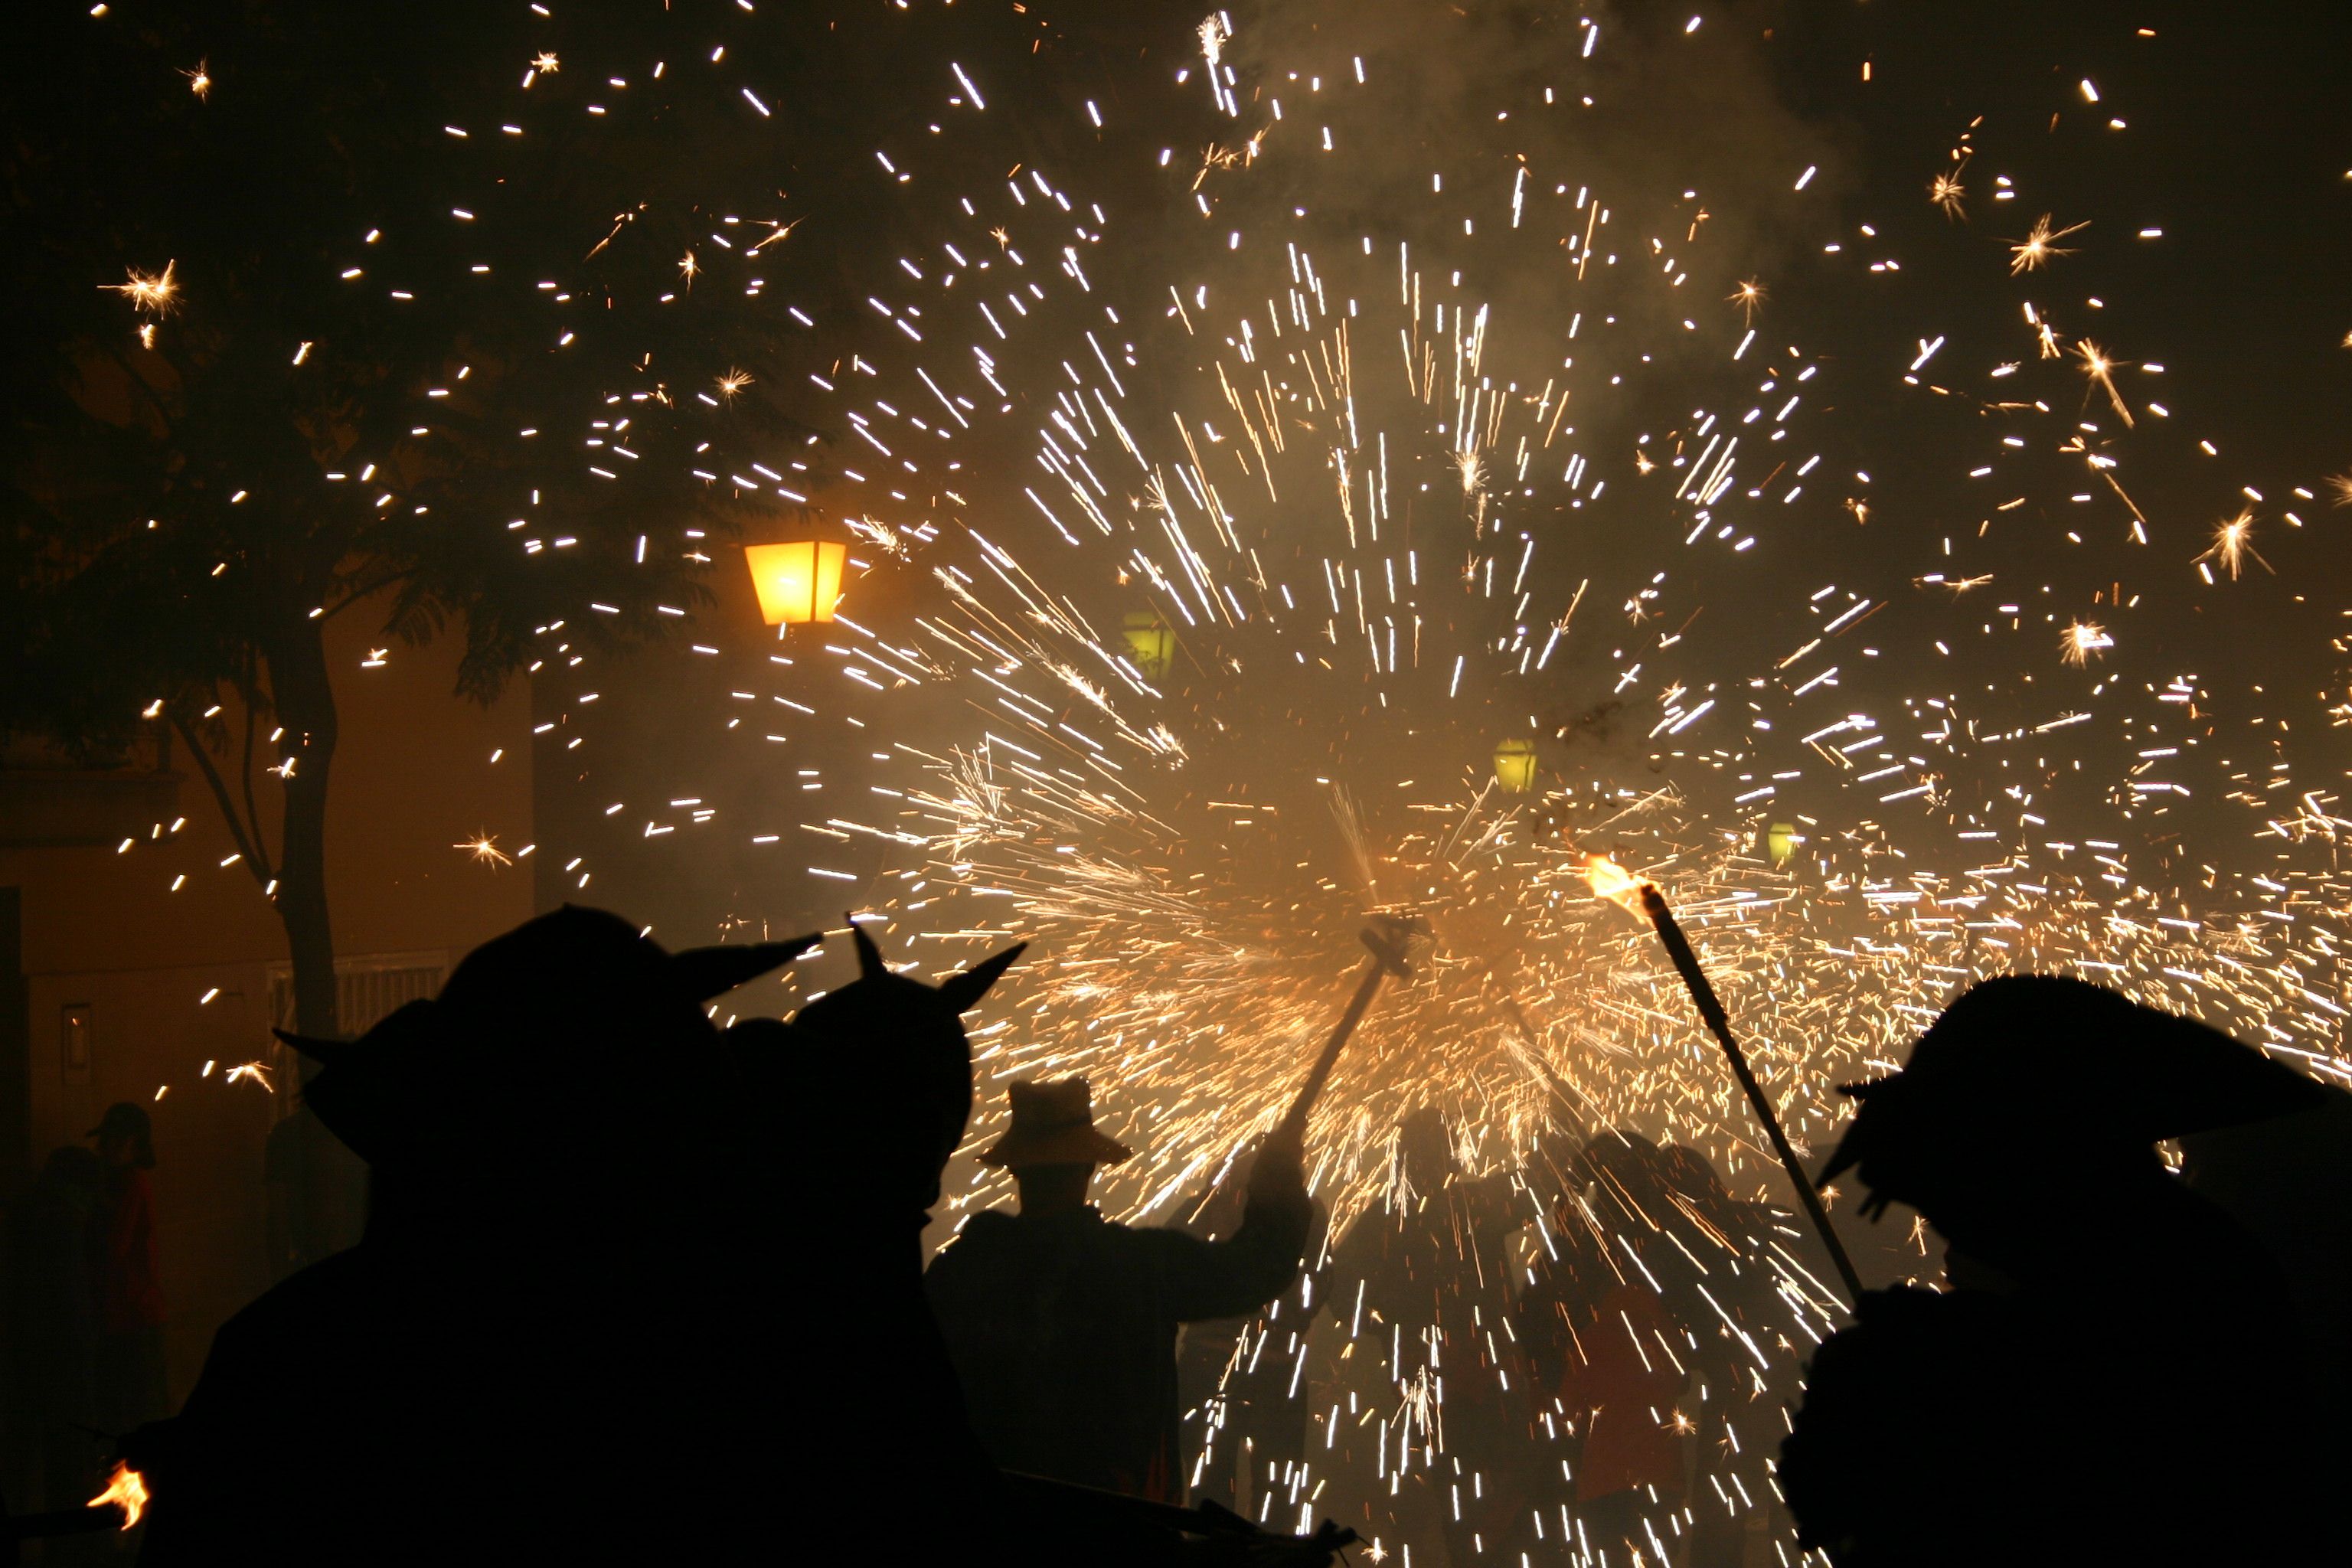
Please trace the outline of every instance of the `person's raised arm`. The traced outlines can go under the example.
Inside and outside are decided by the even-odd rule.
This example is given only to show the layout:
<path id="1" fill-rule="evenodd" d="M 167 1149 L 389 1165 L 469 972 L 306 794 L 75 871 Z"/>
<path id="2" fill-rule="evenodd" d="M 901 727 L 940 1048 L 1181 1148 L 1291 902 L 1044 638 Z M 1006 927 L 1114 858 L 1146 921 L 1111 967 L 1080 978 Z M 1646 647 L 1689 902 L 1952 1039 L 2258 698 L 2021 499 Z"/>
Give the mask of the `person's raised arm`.
<path id="1" fill-rule="evenodd" d="M 1208 1242 L 1171 1230 L 1153 1231 L 1175 1317 L 1184 1321 L 1234 1316 L 1255 1311 L 1285 1289 L 1298 1276 L 1313 1219 L 1313 1205 L 1306 1190 L 1301 1156 L 1294 1144 L 1276 1142 L 1261 1150 L 1249 1173 L 1243 1222 L 1231 1237 Z"/>

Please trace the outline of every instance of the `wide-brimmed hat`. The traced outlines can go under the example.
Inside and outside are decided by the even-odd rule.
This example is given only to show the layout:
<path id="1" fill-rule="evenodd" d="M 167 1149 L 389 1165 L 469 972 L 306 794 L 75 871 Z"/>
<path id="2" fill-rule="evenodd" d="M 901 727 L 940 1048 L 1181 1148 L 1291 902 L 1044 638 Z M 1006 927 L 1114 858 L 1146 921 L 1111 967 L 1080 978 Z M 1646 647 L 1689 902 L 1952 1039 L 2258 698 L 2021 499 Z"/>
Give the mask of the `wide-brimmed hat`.
<path id="1" fill-rule="evenodd" d="M 1015 1081 L 1008 1086 L 1012 1121 L 1007 1132 L 979 1155 L 980 1163 L 1001 1169 L 1051 1164 L 1116 1164 L 1132 1157 L 1133 1151 L 1097 1130 L 1092 1120 L 1090 1082 L 1082 1076 L 1052 1080 Z"/>
<path id="2" fill-rule="evenodd" d="M 1983 981 L 1953 1002 L 1918 1040 L 1903 1072 L 1843 1089 L 1861 1108 L 1820 1180 L 1824 1184 L 1857 1163 L 1871 1186 L 1874 1163 L 1909 1165 L 1968 1152 L 1973 1159 L 2053 1153 L 2065 1145 L 2147 1149 L 2163 1140 L 2292 1114 L 2325 1102 L 2319 1083 L 2203 1024 L 2148 1006 L 2087 982 L 2053 975 L 2014 975 Z"/>
<path id="3" fill-rule="evenodd" d="M 625 1107 L 645 1087 L 687 1069 L 698 1047 L 716 1051 L 718 1037 L 704 1004 L 817 944 L 821 935 L 667 952 L 633 924 L 607 911 L 567 905 L 491 940 L 461 960 L 436 998 L 409 1003 L 352 1042 L 319 1040 L 278 1030 L 279 1038 L 321 1064 L 303 1095 L 322 1123 L 373 1165 L 430 1145 L 471 1143 L 533 1120 L 555 1127 L 602 1108 Z"/>

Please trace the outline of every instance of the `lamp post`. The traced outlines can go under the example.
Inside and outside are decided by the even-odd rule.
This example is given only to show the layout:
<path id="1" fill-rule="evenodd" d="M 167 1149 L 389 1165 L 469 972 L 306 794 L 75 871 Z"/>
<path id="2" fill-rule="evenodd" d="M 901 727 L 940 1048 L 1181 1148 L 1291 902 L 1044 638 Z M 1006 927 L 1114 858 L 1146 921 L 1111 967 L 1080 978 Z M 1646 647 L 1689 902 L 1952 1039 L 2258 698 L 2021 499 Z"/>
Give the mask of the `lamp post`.
<path id="1" fill-rule="evenodd" d="M 831 621 L 840 595 L 847 546 L 845 542 L 811 539 L 744 547 L 764 622 L 772 626 Z"/>
<path id="2" fill-rule="evenodd" d="M 1131 661 L 1144 679 L 1157 680 L 1167 675 L 1172 667 L 1176 645 L 1174 633 L 1162 616 L 1151 609 L 1129 612 L 1123 619 L 1122 635 Z"/>
<path id="3" fill-rule="evenodd" d="M 1506 792 L 1516 794 L 1528 793 L 1534 787 L 1538 770 L 1538 757 L 1534 742 L 1522 738 L 1506 739 L 1497 745 L 1493 755 L 1494 774 L 1497 783 Z"/>

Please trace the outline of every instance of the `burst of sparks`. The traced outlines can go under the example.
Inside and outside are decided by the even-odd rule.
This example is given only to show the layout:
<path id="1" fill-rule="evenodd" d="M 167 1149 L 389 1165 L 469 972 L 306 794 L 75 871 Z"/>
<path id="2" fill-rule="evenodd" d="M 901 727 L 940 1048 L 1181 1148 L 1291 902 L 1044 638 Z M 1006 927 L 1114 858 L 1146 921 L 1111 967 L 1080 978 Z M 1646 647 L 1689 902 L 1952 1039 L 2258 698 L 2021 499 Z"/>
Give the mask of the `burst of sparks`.
<path id="1" fill-rule="evenodd" d="M 2082 359 L 2084 373 L 2094 385 L 2105 392 L 2115 411 L 2128 427 L 2135 425 L 2133 415 L 2113 383 L 2112 373 L 2123 363 L 2112 360 L 2095 342 L 2086 338 L 2076 342 L 2075 351 Z"/>
<path id="2" fill-rule="evenodd" d="M 184 70 L 181 74 L 189 80 L 191 91 L 200 100 L 206 99 L 213 84 L 206 63 L 201 61 L 197 67 Z"/>
<path id="3" fill-rule="evenodd" d="M 2078 667 L 2084 666 L 2094 654 L 2102 653 L 2115 645 L 2112 637 L 2099 624 L 2077 620 L 2071 623 L 2062 637 L 2062 656 L 2065 663 Z"/>
<path id="4" fill-rule="evenodd" d="M 1744 321 L 1752 323 L 1756 310 L 1765 299 L 1768 291 L 1758 280 L 1751 279 L 1741 282 L 1727 299 L 1727 302 L 1736 303 L 1741 307 Z"/>
<path id="5" fill-rule="evenodd" d="M 1928 189 L 1932 202 L 1944 211 L 1948 219 L 1957 219 L 1965 216 L 1966 187 L 1961 176 L 1965 164 L 1964 161 L 1947 173 L 1937 174 L 1931 179 Z"/>
<path id="6" fill-rule="evenodd" d="M 513 863 L 513 858 L 501 851 L 498 847 L 496 836 L 484 833 L 473 839 L 456 843 L 451 847 L 468 853 L 476 862 L 491 865 L 494 868 Z"/>
<path id="7" fill-rule="evenodd" d="M 2242 510 L 2238 514 L 2216 526 L 2210 549 L 2195 558 L 2196 564 L 2212 561 L 2225 570 L 2232 580 L 2239 579 L 2244 560 L 2250 555 L 2267 571 L 2273 570 L 2252 546 L 2252 533 L 2256 520 L 2251 510 Z"/>
<path id="8" fill-rule="evenodd" d="M 717 378 L 716 384 L 717 390 L 721 398 L 730 399 L 752 383 L 753 379 L 749 374 L 740 369 L 732 369 Z"/>
<path id="9" fill-rule="evenodd" d="M 2043 214 L 2035 223 L 2023 241 L 2013 243 L 2011 247 L 2012 258 L 2011 271 L 2013 276 L 2043 267 L 2051 258 L 2074 254 L 2072 248 L 2060 247 L 2054 242 L 2088 226 L 2088 220 L 2054 230 L 2051 226 L 2051 215 Z"/>
<path id="10" fill-rule="evenodd" d="M 176 263 L 173 259 L 160 273 L 149 274 L 135 268 L 127 268 L 127 280 L 122 284 L 100 286 L 106 289 L 122 294 L 138 310 L 160 317 L 168 315 L 177 307 L 179 292 L 174 275 Z"/>

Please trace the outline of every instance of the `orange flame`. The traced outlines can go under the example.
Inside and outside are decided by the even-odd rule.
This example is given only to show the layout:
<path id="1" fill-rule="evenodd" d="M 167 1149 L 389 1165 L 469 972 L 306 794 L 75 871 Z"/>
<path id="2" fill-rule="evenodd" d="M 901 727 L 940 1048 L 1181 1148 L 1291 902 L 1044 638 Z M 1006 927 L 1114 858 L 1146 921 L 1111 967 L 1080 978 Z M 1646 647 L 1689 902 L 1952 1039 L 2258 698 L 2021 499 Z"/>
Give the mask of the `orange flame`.
<path id="1" fill-rule="evenodd" d="M 140 1521 L 149 1500 L 149 1494 L 142 1472 L 118 1461 L 104 1491 L 89 1500 L 87 1506 L 95 1507 L 110 1504 L 117 1506 L 122 1510 L 123 1520 L 120 1528 L 126 1531 Z"/>
<path id="2" fill-rule="evenodd" d="M 1643 914 L 1643 894 L 1651 884 L 1634 877 L 1604 855 L 1588 854 L 1585 874 L 1594 896 L 1617 904 L 1630 913 Z"/>

